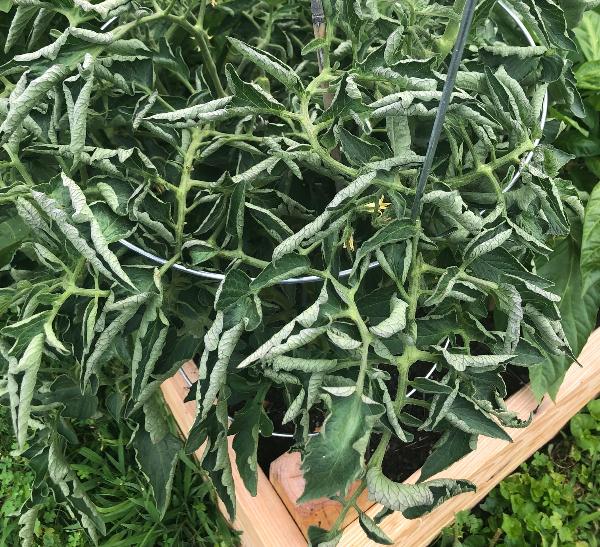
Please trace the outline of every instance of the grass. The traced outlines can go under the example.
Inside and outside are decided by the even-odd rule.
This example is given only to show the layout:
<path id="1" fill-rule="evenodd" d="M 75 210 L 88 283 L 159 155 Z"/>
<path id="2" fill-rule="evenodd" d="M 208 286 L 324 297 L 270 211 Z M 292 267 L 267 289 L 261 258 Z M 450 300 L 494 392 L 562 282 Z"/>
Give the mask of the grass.
<path id="1" fill-rule="evenodd" d="M 99 545 L 109 547 L 139 546 L 208 546 L 229 547 L 238 543 L 238 536 L 230 528 L 218 509 L 210 483 L 205 481 L 194 461 L 182 455 L 175 475 L 171 504 L 162 520 L 145 478 L 137 468 L 132 449 L 127 448 L 128 438 L 126 430 L 114 421 L 107 418 L 94 422 L 70 456 L 74 469 L 94 501 L 107 524 L 107 535 L 99 540 Z M 12 433 L 7 410 L 0 406 L 0 547 L 12 547 L 20 544 L 18 536 L 18 516 L 21 507 L 29 497 L 34 474 L 22 459 L 12 454 Z M 64 505 L 48 498 L 38 516 L 35 535 L 36 545 L 45 546 L 76 547 L 92 545 L 91 541 Z"/>

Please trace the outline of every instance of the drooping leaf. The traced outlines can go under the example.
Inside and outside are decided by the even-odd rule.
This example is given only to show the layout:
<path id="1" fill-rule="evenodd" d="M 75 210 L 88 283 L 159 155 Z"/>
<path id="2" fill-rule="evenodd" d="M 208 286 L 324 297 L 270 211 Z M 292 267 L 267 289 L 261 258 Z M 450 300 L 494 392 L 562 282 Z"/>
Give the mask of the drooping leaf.
<path id="1" fill-rule="evenodd" d="M 350 485 L 358 476 L 364 468 L 364 455 L 367 445 L 370 431 L 375 421 L 384 411 L 382 406 L 371 401 L 364 400 L 353 390 L 347 394 L 331 394 L 331 411 L 324 423 L 319 435 L 310 439 L 307 446 L 307 451 L 301 463 L 307 485 L 299 501 L 302 502 L 337 493 L 345 494 Z"/>

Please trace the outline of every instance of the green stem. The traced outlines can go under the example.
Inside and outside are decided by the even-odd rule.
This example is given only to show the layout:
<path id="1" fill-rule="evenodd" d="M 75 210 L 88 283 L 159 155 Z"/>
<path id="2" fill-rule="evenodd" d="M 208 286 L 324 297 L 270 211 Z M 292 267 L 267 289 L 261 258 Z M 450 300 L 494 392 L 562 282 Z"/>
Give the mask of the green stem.
<path id="1" fill-rule="evenodd" d="M 366 488 L 366 483 L 364 478 L 357 487 L 351 496 L 345 501 L 344 505 L 332 527 L 329 533 L 332 535 L 336 534 L 340 527 L 343 523 L 346 516 L 349 510 L 355 506 L 357 500 Z"/>
<path id="2" fill-rule="evenodd" d="M 176 255 L 180 254 L 183 241 L 183 235 L 185 223 L 187 201 L 187 195 L 191 187 L 191 176 L 196 155 L 202 141 L 202 133 L 200 128 L 193 128 L 191 141 L 185 153 L 184 158 L 179 185 L 176 192 L 177 208 L 177 217 L 175 230 L 176 234 Z"/>
<path id="3" fill-rule="evenodd" d="M 444 182 L 452 188 L 459 188 L 476 181 L 482 176 L 487 176 L 489 171 L 493 172 L 506 165 L 512 163 L 518 163 L 522 155 L 533 148 L 533 143 L 528 140 L 513 150 L 502 157 L 488 163 L 479 165 L 475 170 L 463 175 L 446 179 Z"/>
<path id="4" fill-rule="evenodd" d="M 212 56 L 208 43 L 206 31 L 201 26 L 193 25 L 183 18 L 169 14 L 164 15 L 171 21 L 179 26 L 190 34 L 196 39 L 204 65 L 205 65 L 209 76 L 212 82 L 218 97 L 225 97 L 226 94 L 219 78 L 217 69 Z"/>
<path id="5" fill-rule="evenodd" d="M 330 76 L 328 71 L 324 71 L 312 81 L 307 88 L 301 99 L 300 112 L 300 121 L 305 132 L 307 138 L 313 149 L 319 156 L 323 164 L 335 171 L 344 175 L 350 178 L 355 178 L 358 174 L 357 170 L 341 163 L 331 156 L 330 152 L 319 143 L 318 138 L 317 131 L 311 120 L 309 109 L 311 98 L 321 84 L 327 80 Z"/>
<path id="6" fill-rule="evenodd" d="M 7 153 L 11 160 L 12 164 L 23 178 L 26 183 L 30 186 L 34 186 L 34 182 L 28 171 L 22 163 L 19 158 L 13 151 L 7 143 L 3 147 Z"/>

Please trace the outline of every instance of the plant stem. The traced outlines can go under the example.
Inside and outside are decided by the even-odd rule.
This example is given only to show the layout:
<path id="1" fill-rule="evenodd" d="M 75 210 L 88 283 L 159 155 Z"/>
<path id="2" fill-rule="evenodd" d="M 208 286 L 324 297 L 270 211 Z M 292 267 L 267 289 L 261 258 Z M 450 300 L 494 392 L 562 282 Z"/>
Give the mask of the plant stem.
<path id="1" fill-rule="evenodd" d="M 185 223 L 186 211 L 186 205 L 187 195 L 191 187 L 191 174 L 193 167 L 196 154 L 202 141 L 202 133 L 200 128 L 193 128 L 191 141 L 185 153 L 182 168 L 180 180 L 176 193 L 177 207 L 176 236 L 176 254 L 180 254 L 183 242 L 183 235 Z"/>
<path id="2" fill-rule="evenodd" d="M 364 478 L 357 487 L 351 496 L 346 500 L 344 505 L 337 518 L 331 528 L 330 534 L 337 533 L 345 518 L 347 513 L 351 508 L 355 506 L 356 501 L 358 498 L 366 488 L 366 483 Z"/>
<path id="3" fill-rule="evenodd" d="M 331 156 L 330 152 L 319 143 L 316 129 L 311 120 L 309 111 L 310 99 L 314 88 L 319 86 L 329 75 L 327 71 L 324 71 L 316 78 L 311 83 L 304 94 L 301 99 L 300 111 L 300 121 L 305 132 L 306 136 L 313 149 L 319 156 L 322 162 L 329 168 L 350 178 L 356 178 L 359 172 L 355 169 L 345 165 Z"/>
<path id="4" fill-rule="evenodd" d="M 201 25 L 193 25 L 184 18 L 170 14 L 166 14 L 165 17 L 185 30 L 195 38 L 197 42 L 203 62 L 206 67 L 207 71 L 218 97 L 225 97 L 226 94 L 219 78 L 217 69 L 211 54 L 207 38 L 207 33 Z"/>
<path id="5" fill-rule="evenodd" d="M 500 158 L 480 166 L 467 174 L 445 179 L 445 183 L 452 188 L 459 188 L 475 181 L 482 176 L 487 176 L 489 169 L 493 172 L 510 163 L 518 163 L 523 154 L 533 149 L 533 143 L 528 140 L 510 152 Z"/>

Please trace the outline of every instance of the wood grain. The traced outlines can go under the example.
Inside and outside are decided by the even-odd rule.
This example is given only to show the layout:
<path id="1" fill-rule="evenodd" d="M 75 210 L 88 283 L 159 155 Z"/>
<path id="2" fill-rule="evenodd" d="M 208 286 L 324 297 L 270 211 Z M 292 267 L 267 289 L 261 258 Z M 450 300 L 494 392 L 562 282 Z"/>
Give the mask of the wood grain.
<path id="1" fill-rule="evenodd" d="M 232 437 L 229 437 L 229 452 L 232 463 L 233 474 L 237 499 L 237 514 L 233 526 L 242 531 L 242 546 L 247 547 L 306 547 L 306 541 L 264 473 L 258 468 L 258 493 L 256 497 L 252 497 L 245 488 L 235 465 L 235 453 L 231 447 Z M 179 373 L 162 384 L 161 389 L 166 403 L 170 409 L 184 437 L 187 437 L 195 417 L 196 402 L 182 403 L 188 391 L 188 387 Z M 197 378 L 197 368 L 192 362 L 184 366 L 187 375 L 194 382 Z M 196 452 L 197 456 L 201 455 L 202 447 Z M 222 505 L 221 510 L 226 514 Z"/>
<path id="2" fill-rule="evenodd" d="M 284 503 L 292 517 L 302 532 L 306 537 L 309 526 L 313 525 L 328 529 L 332 526 L 338 516 L 341 509 L 341 504 L 327 498 L 323 498 L 300 504 L 295 502 L 304 491 L 305 481 L 300 466 L 302 460 L 299 452 L 284 454 L 271 463 L 269 475 L 270 481 Z M 365 490 L 357 500 L 358 505 L 365 511 L 375 503 L 368 499 L 368 494 Z M 351 509 L 345 517 L 343 526 L 347 525 L 358 517 L 355 510 Z M 352 495 L 357 483 L 350 490 L 348 495 Z"/>
<path id="3" fill-rule="evenodd" d="M 477 449 L 436 477 L 461 478 L 470 480 L 477 485 L 477 492 L 464 494 L 450 500 L 429 514 L 414 520 L 405 519 L 401 514 L 395 513 L 383 521 L 381 528 L 401 547 L 416 547 L 427 546 L 443 528 L 452 522 L 457 512 L 474 506 L 495 486 L 537 450 L 553 438 L 568 421 L 576 413 L 600 393 L 600 329 L 593 333 L 578 359 L 583 367 L 573 364 L 567 374 L 554 403 L 546 397 L 539 407 L 529 387 L 525 387 L 508 399 L 507 406 L 524 417 L 535 411 L 532 425 L 526 428 L 509 430 L 513 443 L 485 437 L 480 437 Z M 345 547 L 373 547 L 377 544 L 367 539 L 356 520 L 346 527 L 339 545 Z M 382 507 L 377 503 L 366 512 L 373 517 Z M 416 472 L 405 482 L 414 483 L 420 472 Z"/>

